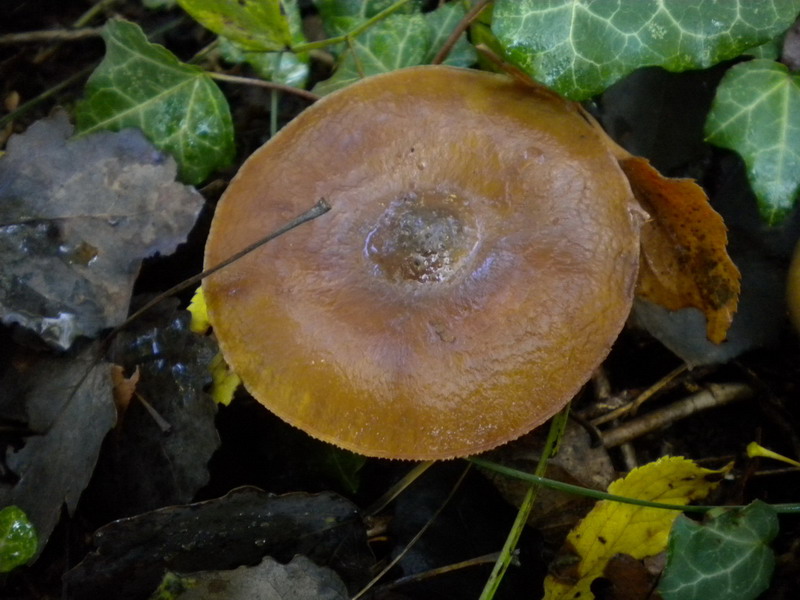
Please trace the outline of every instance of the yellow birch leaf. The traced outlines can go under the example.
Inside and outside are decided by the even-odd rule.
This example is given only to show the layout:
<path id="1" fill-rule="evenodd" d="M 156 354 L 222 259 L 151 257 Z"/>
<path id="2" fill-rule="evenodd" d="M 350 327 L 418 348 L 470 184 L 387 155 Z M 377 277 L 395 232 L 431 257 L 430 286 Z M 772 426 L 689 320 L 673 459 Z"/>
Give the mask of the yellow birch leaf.
<path id="1" fill-rule="evenodd" d="M 212 379 L 211 396 L 215 403 L 227 406 L 231 401 L 236 390 L 241 383 L 239 376 L 231 370 L 222 355 L 218 353 L 212 360 L 209 366 Z M 188 311 L 191 313 L 190 330 L 195 333 L 204 334 L 211 328 L 202 287 L 198 287 L 188 307 Z"/>
<path id="2" fill-rule="evenodd" d="M 610 501 L 599 501 L 588 515 L 570 532 L 554 565 L 555 572 L 545 579 L 545 600 L 590 600 L 595 598 L 590 589 L 592 581 L 602 575 L 610 559 L 620 553 L 640 559 L 665 551 L 672 523 L 681 511 L 638 506 Z M 612 494 L 667 504 L 684 505 L 693 500 L 704 498 L 718 483 L 721 475 L 729 470 L 730 466 L 717 471 L 701 468 L 692 461 L 681 457 L 664 457 L 655 462 L 644 465 L 632 471 L 625 477 L 610 484 L 608 492 Z"/>
<path id="3" fill-rule="evenodd" d="M 234 393 L 241 383 L 240 377 L 234 372 L 229 367 L 221 353 L 218 353 L 212 360 L 210 364 L 210 368 L 212 380 L 211 395 L 214 402 L 225 406 L 229 405 L 233 398 Z"/>
<path id="4" fill-rule="evenodd" d="M 195 333 L 205 334 L 210 327 L 210 323 L 207 311 L 207 307 L 202 287 L 198 286 L 187 309 L 191 313 L 190 330 Z"/>

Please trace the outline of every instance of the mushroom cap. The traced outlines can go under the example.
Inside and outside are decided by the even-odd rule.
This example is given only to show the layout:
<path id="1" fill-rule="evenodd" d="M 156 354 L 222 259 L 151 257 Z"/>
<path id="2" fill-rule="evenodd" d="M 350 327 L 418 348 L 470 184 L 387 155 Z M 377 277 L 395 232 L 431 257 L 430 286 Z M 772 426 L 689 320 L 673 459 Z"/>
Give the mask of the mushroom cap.
<path id="1" fill-rule="evenodd" d="M 327 214 L 280 237 L 206 279 L 203 284 L 210 318 L 225 358 L 252 395 L 281 418 L 320 439 L 365 455 L 407 459 L 437 459 L 476 454 L 522 435 L 551 417 L 577 393 L 609 351 L 629 314 L 638 267 L 640 214 L 626 179 L 596 130 L 567 103 L 498 74 L 430 65 L 370 77 L 319 100 L 246 160 L 218 205 L 206 247 L 205 266 L 211 267 L 283 224 L 323 197 L 332 207 Z"/>

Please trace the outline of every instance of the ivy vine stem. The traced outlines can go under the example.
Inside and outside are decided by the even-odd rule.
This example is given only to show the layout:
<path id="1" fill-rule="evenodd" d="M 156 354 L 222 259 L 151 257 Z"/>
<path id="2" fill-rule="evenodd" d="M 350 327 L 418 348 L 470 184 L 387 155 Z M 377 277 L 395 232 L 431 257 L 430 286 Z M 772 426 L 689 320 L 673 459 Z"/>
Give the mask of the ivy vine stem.
<path id="1" fill-rule="evenodd" d="M 537 484 L 543 487 L 599 500 L 606 500 L 647 507 L 688 512 L 704 513 L 714 509 L 742 509 L 746 506 L 676 505 L 649 501 L 612 494 L 550 479 L 515 469 L 480 458 L 475 457 L 468 460 L 479 467 L 499 473 L 510 477 Z M 800 503 L 790 503 L 788 504 L 772 504 L 768 505 L 777 513 L 784 514 L 800 514 Z"/>

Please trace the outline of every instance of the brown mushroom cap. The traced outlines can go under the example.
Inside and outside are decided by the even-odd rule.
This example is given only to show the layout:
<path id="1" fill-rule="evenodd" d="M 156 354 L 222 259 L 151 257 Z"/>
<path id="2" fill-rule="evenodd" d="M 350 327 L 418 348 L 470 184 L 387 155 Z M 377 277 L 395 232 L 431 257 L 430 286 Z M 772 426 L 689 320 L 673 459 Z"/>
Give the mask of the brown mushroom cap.
<path id="1" fill-rule="evenodd" d="M 247 159 L 217 207 L 206 249 L 205 266 L 215 265 L 325 197 L 333 209 L 326 215 L 286 234 L 205 280 L 203 285 L 210 316 L 224 356 L 253 396 L 283 419 L 318 438 L 359 453 L 389 458 L 432 459 L 476 454 L 519 436 L 547 420 L 576 394 L 608 352 L 629 313 L 638 265 L 640 217 L 627 180 L 593 128 L 563 101 L 542 96 L 504 76 L 447 67 L 417 67 L 368 78 L 318 101 Z"/>

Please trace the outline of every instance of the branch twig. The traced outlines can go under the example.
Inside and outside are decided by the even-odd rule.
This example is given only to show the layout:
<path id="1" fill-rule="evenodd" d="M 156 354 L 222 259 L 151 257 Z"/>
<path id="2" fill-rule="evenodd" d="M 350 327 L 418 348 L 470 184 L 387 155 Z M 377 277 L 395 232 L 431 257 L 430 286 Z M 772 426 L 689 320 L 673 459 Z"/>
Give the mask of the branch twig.
<path id="1" fill-rule="evenodd" d="M 479 15 L 491 0 L 480 0 L 465 16 L 451 33 L 447 40 L 430 63 L 435 65 L 440 64 L 445 60 L 463 33 Z"/>
<path id="2" fill-rule="evenodd" d="M 25 43 L 57 42 L 76 41 L 94 37 L 99 37 L 102 32 L 102 28 L 82 28 L 78 29 L 70 29 L 48 30 L 12 33 L 0 35 L 0 45 L 9 45 Z"/>
<path id="3" fill-rule="evenodd" d="M 225 74 L 212 72 L 206 72 L 210 77 L 216 80 L 262 87 L 273 90 L 281 91 L 293 94 L 304 98 L 313 102 L 321 97 L 309 91 L 280 83 L 253 78 L 244 77 Z"/>
<path id="4" fill-rule="evenodd" d="M 733 401 L 746 399 L 754 396 L 754 390 L 749 385 L 738 383 L 729 383 L 725 384 L 708 384 L 705 389 L 684 399 L 630 421 L 614 429 L 602 434 L 603 443 L 606 448 L 615 447 L 655 430 L 666 426 L 698 412 L 729 403 Z"/>

